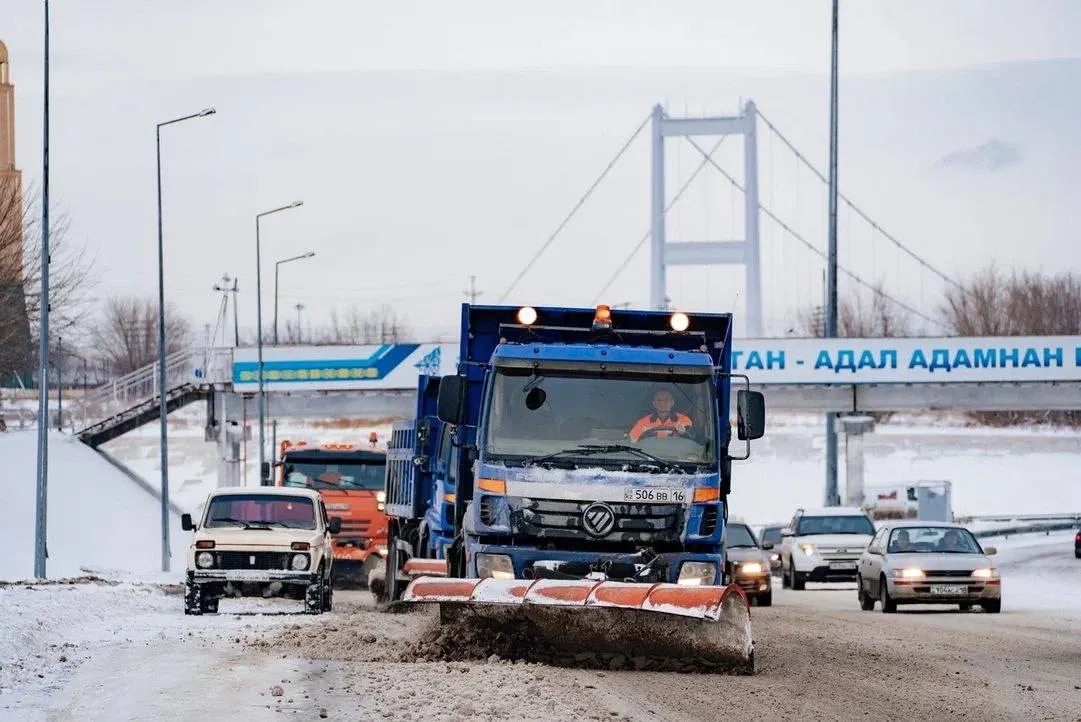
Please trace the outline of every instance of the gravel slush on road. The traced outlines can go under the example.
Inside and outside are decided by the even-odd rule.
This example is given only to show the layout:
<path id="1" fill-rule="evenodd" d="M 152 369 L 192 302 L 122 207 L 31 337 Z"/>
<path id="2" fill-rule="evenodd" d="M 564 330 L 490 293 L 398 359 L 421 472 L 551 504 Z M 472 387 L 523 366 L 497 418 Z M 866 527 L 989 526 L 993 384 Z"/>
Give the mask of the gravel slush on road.
<path id="1" fill-rule="evenodd" d="M 853 587 L 778 591 L 773 607 L 752 609 L 759 672 L 753 676 L 667 673 L 616 669 L 569 669 L 502 657 L 508 640 L 475 640 L 454 646 L 439 632 L 434 608 L 396 614 L 377 611 L 366 592 L 337 593 L 334 612 L 317 616 L 301 615 L 297 603 L 274 600 L 223 601 L 220 614 L 185 618 L 176 585 L 83 581 L 77 584 L 17 584 L 0 587 L 0 717 L 23 720 L 267 719 L 406 720 L 713 720 L 726 708 L 747 719 L 1081 720 L 1081 610 L 1074 605 L 1081 583 L 1054 536 L 1016 554 L 1016 567 L 1003 558 L 1005 606 L 1001 615 L 918 607 L 895 614 L 859 611 Z M 1040 573 L 1059 569 L 1060 590 L 1073 595 L 1038 604 L 1030 592 Z"/>

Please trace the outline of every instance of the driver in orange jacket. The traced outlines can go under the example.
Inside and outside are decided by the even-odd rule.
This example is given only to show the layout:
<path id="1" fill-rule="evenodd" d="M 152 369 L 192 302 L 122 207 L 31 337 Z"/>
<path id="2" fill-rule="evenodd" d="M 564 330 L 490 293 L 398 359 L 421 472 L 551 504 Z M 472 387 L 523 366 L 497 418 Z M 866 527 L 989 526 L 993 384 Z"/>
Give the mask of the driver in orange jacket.
<path id="1" fill-rule="evenodd" d="M 646 415 L 638 420 L 629 433 L 631 440 L 637 442 L 644 436 L 655 436 L 659 438 L 667 438 L 673 435 L 686 436 L 692 425 L 692 420 L 687 416 L 678 412 L 673 413 L 674 397 L 668 389 L 660 389 L 655 392 L 653 399 L 653 406 L 654 412 Z"/>

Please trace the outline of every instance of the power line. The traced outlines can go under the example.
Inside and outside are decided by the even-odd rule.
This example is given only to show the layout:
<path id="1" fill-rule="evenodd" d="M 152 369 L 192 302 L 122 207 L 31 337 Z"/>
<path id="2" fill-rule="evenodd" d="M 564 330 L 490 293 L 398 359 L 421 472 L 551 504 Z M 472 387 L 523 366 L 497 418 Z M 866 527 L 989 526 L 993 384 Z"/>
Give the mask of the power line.
<path id="1" fill-rule="evenodd" d="M 851 201 L 848 197 L 838 191 L 839 198 L 844 201 L 846 205 L 874 229 L 913 259 L 918 263 L 965 294 L 967 290 L 957 281 L 931 264 L 918 254 L 913 251 L 884 229 Z M 823 182 L 828 183 L 827 178 L 788 139 L 761 112 L 756 110 L 756 114 L 779 139 Z"/>
<path id="2" fill-rule="evenodd" d="M 883 298 L 927 321 L 941 327 L 943 324 L 864 280 L 861 276 L 838 264 L 838 269 L 846 274 L 849 278 Z M 826 254 L 795 231 L 768 208 L 759 204 L 760 210 L 790 235 L 820 257 L 824 261 L 828 260 Z M 745 192 L 743 186 L 737 181 L 715 161 L 691 137 L 686 137 L 687 141 L 706 158 L 706 162 L 713 166 L 739 190 Z"/>
<path id="3" fill-rule="evenodd" d="M 649 113 L 602 172 L 550 236 L 503 293 L 499 300 L 503 302 L 513 289 L 562 231 L 603 180 L 650 121 L 653 113 Z"/>
<path id="4" fill-rule="evenodd" d="M 651 236 L 651 231 L 647 230 L 632 250 L 598 293 L 593 303 L 598 303 L 605 293 L 624 271 L 637 253 Z M 702 160 L 664 209 L 665 215 L 675 205 L 698 175 L 707 165 L 707 160 Z M 722 136 L 716 143 L 710 152 L 710 157 L 714 154 L 728 136 Z"/>
<path id="5" fill-rule="evenodd" d="M 464 294 L 470 298 L 470 304 L 475 306 L 477 297 L 483 294 L 483 291 L 478 291 L 476 288 L 476 275 L 470 275 L 470 286 L 469 290 L 464 291 Z"/>

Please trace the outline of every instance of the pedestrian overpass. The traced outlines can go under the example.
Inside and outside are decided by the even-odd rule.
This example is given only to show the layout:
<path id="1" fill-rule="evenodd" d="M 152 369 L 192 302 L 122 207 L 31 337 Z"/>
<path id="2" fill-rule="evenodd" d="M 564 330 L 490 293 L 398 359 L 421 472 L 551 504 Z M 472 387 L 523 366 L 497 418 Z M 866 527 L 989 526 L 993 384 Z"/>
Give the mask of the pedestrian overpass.
<path id="1" fill-rule="evenodd" d="M 752 388 L 765 392 L 768 409 L 849 414 L 913 410 L 1016 411 L 1081 409 L 1081 336 L 1038 336 L 1029 337 L 935 337 L 888 339 L 823 339 L 791 338 L 734 340 L 732 372 L 748 376 Z M 441 375 L 457 373 L 457 343 L 429 343 L 352 346 L 264 346 L 263 373 L 270 418 L 403 418 L 411 413 L 418 374 Z M 207 401 L 207 440 L 214 438 L 223 420 L 251 420 L 258 387 L 257 349 L 243 348 L 194 348 L 169 355 L 166 365 L 166 401 L 170 412 L 196 401 Z M 151 365 L 96 389 L 83 400 L 79 438 L 95 447 L 159 417 L 158 367 Z"/>

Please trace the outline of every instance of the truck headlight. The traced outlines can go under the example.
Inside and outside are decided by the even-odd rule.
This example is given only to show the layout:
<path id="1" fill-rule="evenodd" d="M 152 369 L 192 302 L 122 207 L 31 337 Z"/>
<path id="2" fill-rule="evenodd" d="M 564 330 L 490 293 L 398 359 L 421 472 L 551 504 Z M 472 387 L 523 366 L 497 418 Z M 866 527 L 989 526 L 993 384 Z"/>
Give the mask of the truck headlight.
<path id="1" fill-rule="evenodd" d="M 692 561 L 684 562 L 681 566 L 677 584 L 688 585 L 708 585 L 712 583 L 715 577 L 716 571 L 716 567 L 713 563 L 707 562 L 699 562 Z"/>
<path id="2" fill-rule="evenodd" d="M 758 562 L 748 562 L 739 565 L 737 568 L 737 573 L 741 575 L 757 575 L 762 574 L 764 570 L 762 564 Z"/>
<path id="3" fill-rule="evenodd" d="M 296 571 L 302 571 L 307 569 L 310 562 L 309 554 L 294 554 L 291 563 L 292 569 Z"/>
<path id="4" fill-rule="evenodd" d="M 381 503 L 385 503 L 386 499 L 386 495 L 384 490 L 379 490 L 376 494 L 376 498 L 377 502 Z"/>
<path id="5" fill-rule="evenodd" d="M 204 551 L 197 554 L 195 559 L 197 567 L 203 569 L 209 568 L 213 566 L 214 558 L 211 552 Z"/>
<path id="6" fill-rule="evenodd" d="M 491 577 L 497 579 L 514 579 L 514 572 L 512 560 L 508 555 L 501 555 L 478 553 L 476 558 L 478 577 L 483 578 Z"/>

